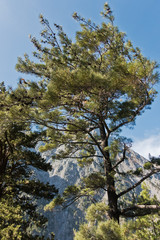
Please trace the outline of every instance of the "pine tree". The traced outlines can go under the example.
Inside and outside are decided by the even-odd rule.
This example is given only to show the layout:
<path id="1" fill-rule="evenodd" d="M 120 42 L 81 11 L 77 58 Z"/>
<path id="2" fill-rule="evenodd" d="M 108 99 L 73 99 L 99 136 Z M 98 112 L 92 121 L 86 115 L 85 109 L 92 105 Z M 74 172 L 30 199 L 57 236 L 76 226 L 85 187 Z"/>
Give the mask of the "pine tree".
<path id="1" fill-rule="evenodd" d="M 127 153 L 131 145 L 131 140 L 121 136 L 120 133 L 123 126 L 134 126 L 137 117 L 150 107 L 156 96 L 155 84 L 159 83 L 159 77 L 156 71 L 157 66 L 156 62 L 150 60 L 143 56 L 139 48 L 133 46 L 130 40 L 126 40 L 126 35 L 120 31 L 114 24 L 114 18 L 111 10 L 107 2 L 101 15 L 105 18 L 101 25 L 97 25 L 90 20 L 83 18 L 76 13 L 73 14 L 73 18 L 79 22 L 81 26 L 81 30 L 77 32 L 75 41 L 72 41 L 64 32 L 61 26 L 55 24 L 56 31 L 53 31 L 48 22 L 41 14 L 40 18 L 41 22 L 44 26 L 44 30 L 41 34 L 42 38 L 41 42 L 36 39 L 31 37 L 32 42 L 37 50 L 33 53 L 36 58 L 35 62 L 30 60 L 29 56 L 25 54 L 24 59 L 19 58 L 16 68 L 20 72 L 28 74 L 32 74 L 40 78 L 40 82 L 30 81 L 24 81 L 14 93 L 15 102 L 18 103 L 18 99 L 31 109 L 23 112 L 36 124 L 41 126 L 47 136 L 44 139 L 45 145 L 40 148 L 41 151 L 61 147 L 52 158 L 57 159 L 77 159 L 80 165 L 85 167 L 93 162 L 97 157 L 102 159 L 102 169 L 96 173 L 92 173 L 83 180 L 81 186 L 71 186 L 65 190 L 63 196 L 59 196 L 45 208 L 49 209 L 60 203 L 63 206 L 67 206 L 81 197 L 88 197 L 94 202 L 94 194 L 100 189 L 106 191 L 108 196 L 109 218 L 119 221 L 119 216 L 131 217 L 147 214 L 156 210 L 152 206 L 148 205 L 148 209 L 135 203 L 131 204 L 120 207 L 120 202 L 124 196 L 131 192 L 146 179 L 160 171 L 159 167 L 153 163 L 151 168 L 142 167 L 128 172 L 119 172 L 119 166 L 127 160 Z M 123 186 L 123 190 L 116 185 L 118 175 L 126 177 L 135 175 L 139 178 L 136 183 L 130 186 Z"/>
<path id="2" fill-rule="evenodd" d="M 35 147 L 40 138 L 39 132 L 32 131 L 32 128 L 28 122 L 16 121 L 12 117 L 12 106 L 16 107 L 10 98 L 11 91 L 7 90 L 2 82 L 0 92 L 1 105 L 0 108 L 0 120 L 1 118 L 0 127 L 0 237 L 2 240 L 11 239 L 19 240 L 36 239 L 43 239 L 43 234 L 38 231 L 44 232 L 47 220 L 37 209 L 37 200 L 42 198 L 50 200 L 54 197 L 57 191 L 53 185 L 45 184 L 34 177 L 34 171 L 38 170 L 45 171 L 45 172 L 52 169 L 51 165 L 44 160 L 35 150 Z M 37 236 L 33 234 L 33 230 L 37 232 Z"/>

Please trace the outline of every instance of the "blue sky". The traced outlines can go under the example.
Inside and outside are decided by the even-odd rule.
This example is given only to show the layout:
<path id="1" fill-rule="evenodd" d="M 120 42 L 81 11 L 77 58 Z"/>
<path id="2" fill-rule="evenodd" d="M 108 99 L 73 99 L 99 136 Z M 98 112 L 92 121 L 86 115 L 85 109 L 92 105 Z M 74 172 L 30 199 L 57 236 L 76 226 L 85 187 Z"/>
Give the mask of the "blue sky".
<path id="1" fill-rule="evenodd" d="M 89 18 L 98 23 L 101 22 L 100 12 L 103 8 L 103 4 L 107 1 L 101 0 L 33 0 L 0 0 L 0 81 L 4 81 L 6 85 L 15 86 L 18 81 L 18 78 L 23 76 L 15 71 L 15 66 L 18 56 L 23 56 L 24 53 L 31 55 L 32 51 L 34 50 L 28 36 L 30 35 L 38 37 L 42 28 L 39 22 L 39 14 L 41 13 L 49 20 L 50 24 L 57 23 L 63 26 L 64 30 L 71 36 L 74 37 L 75 31 L 79 29 L 78 24 L 71 17 L 73 12 L 76 11 L 84 17 Z M 109 3 L 114 13 L 116 21 L 115 21 L 121 31 L 126 32 L 127 36 L 134 44 L 140 48 L 145 56 L 160 63 L 160 0 L 110 0 Z M 159 95 L 152 105 L 151 110 L 147 110 L 144 114 L 137 119 L 136 124 L 133 130 L 125 129 L 123 133 L 134 140 L 133 149 L 147 157 L 149 153 L 156 155 L 160 155 L 160 95 Z M 160 90 L 160 86 L 157 86 L 157 90 Z M 26 79 L 30 79 L 28 75 Z"/>

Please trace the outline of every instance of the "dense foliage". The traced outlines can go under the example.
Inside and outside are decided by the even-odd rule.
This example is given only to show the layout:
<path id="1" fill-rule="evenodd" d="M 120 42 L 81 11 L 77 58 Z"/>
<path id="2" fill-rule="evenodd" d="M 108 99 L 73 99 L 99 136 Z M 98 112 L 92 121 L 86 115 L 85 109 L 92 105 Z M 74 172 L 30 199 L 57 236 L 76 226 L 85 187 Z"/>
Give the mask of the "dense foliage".
<path id="1" fill-rule="evenodd" d="M 52 186 L 39 181 L 34 174 L 35 171 L 48 171 L 52 169 L 50 164 L 46 163 L 44 159 L 35 150 L 36 143 L 40 138 L 39 132 L 33 132 L 30 127 L 30 123 L 23 122 L 19 120 L 14 121 L 12 109 L 12 102 L 10 96 L 10 92 L 6 90 L 3 84 L 1 84 L 0 95 L 1 101 L 0 116 L 1 120 L 0 127 L 0 238 L 4 240 L 9 239 L 42 239 L 43 232 L 40 236 L 34 234 L 41 232 L 42 227 L 44 231 L 47 220 L 37 209 L 37 200 L 43 198 L 48 200 L 53 198 L 57 191 L 53 185 Z M 35 231 L 33 235 L 33 230 Z"/>
<path id="2" fill-rule="evenodd" d="M 115 221 L 107 219 L 108 211 L 105 202 L 93 204 L 88 208 L 86 215 L 86 222 L 80 225 L 79 231 L 74 231 L 75 234 L 74 239 L 77 240 L 87 240 L 91 239 L 96 240 L 111 240 L 109 239 L 116 240 L 147 240 L 152 239 L 150 240 L 155 240 L 159 239 L 160 233 L 160 221 L 158 211 L 156 215 L 149 215 L 137 218 L 137 219 L 125 221 L 122 218 L 119 226 Z M 152 198 L 150 196 L 150 191 L 144 183 L 142 186 L 142 190 L 140 194 L 139 201 L 144 203 L 152 202 L 156 203 L 157 200 L 156 197 Z"/>
<path id="3" fill-rule="evenodd" d="M 108 199 L 104 206 L 107 210 L 108 222 L 98 221 L 96 227 L 93 225 L 94 232 L 101 239 L 107 239 L 106 236 L 110 236 L 109 231 L 116 237 L 112 239 L 123 239 L 123 235 L 118 224 L 120 217 L 133 217 L 142 216 L 157 212 L 159 206 L 157 202 L 142 202 L 138 197 L 132 201 L 124 202 L 126 195 L 131 193 L 147 179 L 160 171 L 159 164 L 159 159 L 153 158 L 141 168 L 120 171 L 120 166 L 128 160 L 127 155 L 131 146 L 131 140 L 121 136 L 120 133 L 123 126 L 134 126 L 137 117 L 150 107 L 156 96 L 155 86 L 159 81 L 159 77 L 156 71 L 157 64 L 143 56 L 139 48 L 133 46 L 130 40 L 126 40 L 126 35 L 120 31 L 114 24 L 114 18 L 107 2 L 102 13 L 104 20 L 100 26 L 83 18 L 76 13 L 73 14 L 74 19 L 80 23 L 81 30 L 76 33 L 76 38 L 73 42 L 64 32 L 61 26 L 55 24 L 56 31 L 52 30 L 47 20 L 41 14 L 40 19 L 45 28 L 41 34 L 41 41 L 31 37 L 36 50 L 33 54 L 36 60 L 32 61 L 26 53 L 24 59 L 19 58 L 16 67 L 18 71 L 38 77 L 38 81 L 26 80 L 21 78 L 18 87 L 6 94 L 2 85 L 1 96 L 5 96 L 7 101 L 1 104 L 1 117 L 5 120 L 1 126 L 4 130 L 1 135 L 1 155 L 10 154 L 4 159 L 7 163 L 1 182 L 1 194 L 7 198 L 7 191 L 10 191 L 9 198 L 13 192 L 17 193 L 12 198 L 13 205 L 17 200 L 19 207 L 12 210 L 17 216 L 18 221 L 28 223 L 26 218 L 21 218 L 21 213 L 24 207 L 21 200 L 25 198 L 27 205 L 30 197 L 51 197 L 55 190 L 50 185 L 45 186 L 36 180 L 30 178 L 31 166 L 47 171 L 50 167 L 35 152 L 28 149 L 34 147 L 37 137 L 45 143 L 38 150 L 43 151 L 54 148 L 58 149 L 52 159 L 76 159 L 83 168 L 93 163 L 97 157 L 101 160 L 99 171 L 92 173 L 87 177 L 83 178 L 79 186 L 69 186 L 64 192 L 62 196 L 58 195 L 45 209 L 51 209 L 57 205 L 65 207 L 82 197 L 86 197 L 95 202 L 94 196 L 99 190 L 107 192 Z M 35 208 L 29 204 L 25 214 L 34 221 Z M 126 186 L 125 181 L 129 176 L 136 177 L 136 182 Z M 22 225 L 15 225 L 14 231 L 16 235 Z M 80 231 L 84 232 L 88 224 L 80 227 Z M 30 135 L 33 126 L 39 130 Z M 84 239 L 92 239 L 87 234 Z M 44 190 L 48 187 L 47 194 Z M 121 186 L 117 183 L 121 180 Z M 36 190 L 41 188 L 43 191 Z"/>
<path id="4" fill-rule="evenodd" d="M 132 170 L 125 172 L 120 172 L 119 167 L 123 162 L 127 161 L 127 153 L 130 147 L 130 140 L 119 135 L 123 126 L 134 125 L 137 117 L 143 113 L 145 109 L 149 107 L 154 100 L 156 93 L 154 87 L 159 81 L 158 73 L 156 72 L 157 64 L 144 57 L 139 49 L 134 47 L 130 40 L 126 40 L 125 34 L 119 31 L 114 24 L 114 19 L 111 9 L 106 3 L 102 15 L 105 20 L 101 25 L 97 25 L 89 20 L 83 18 L 74 13 L 73 17 L 80 23 L 82 29 L 76 33 L 76 39 L 74 42 L 66 36 L 62 27 L 55 24 L 57 35 L 51 28 L 47 20 L 40 16 L 41 23 L 46 27 L 41 34 L 42 38 L 41 43 L 36 38 L 30 38 L 38 51 L 33 53 L 37 59 L 35 62 L 30 60 L 27 54 L 24 59 L 18 58 L 17 70 L 23 73 L 32 74 L 40 78 L 40 82 L 21 80 L 21 87 L 14 92 L 15 100 L 19 99 L 28 108 L 21 111 L 25 115 L 35 123 L 42 126 L 42 128 L 46 134 L 44 137 L 45 145 L 40 148 L 41 151 L 61 147 L 53 158 L 57 159 L 76 158 L 82 167 L 91 164 L 97 156 L 102 159 L 102 169 L 98 172 L 86 177 L 80 186 L 71 186 L 65 191 L 63 196 L 59 196 L 45 209 L 50 209 L 58 204 L 66 206 L 83 196 L 88 196 L 93 200 L 94 193 L 99 189 L 107 190 L 109 211 L 109 217 L 119 221 L 119 216 L 133 217 L 137 215 L 142 215 L 147 214 L 149 210 L 137 204 L 121 207 L 119 204 L 123 196 L 132 191 L 146 179 L 160 170 L 156 163 L 151 164 L 150 167 Z M 135 175 L 139 178 L 136 183 L 128 187 L 118 188 L 116 184 L 117 180 L 117 175 L 128 177 L 130 175 Z M 150 211 L 154 211 L 154 207 L 150 205 Z"/>

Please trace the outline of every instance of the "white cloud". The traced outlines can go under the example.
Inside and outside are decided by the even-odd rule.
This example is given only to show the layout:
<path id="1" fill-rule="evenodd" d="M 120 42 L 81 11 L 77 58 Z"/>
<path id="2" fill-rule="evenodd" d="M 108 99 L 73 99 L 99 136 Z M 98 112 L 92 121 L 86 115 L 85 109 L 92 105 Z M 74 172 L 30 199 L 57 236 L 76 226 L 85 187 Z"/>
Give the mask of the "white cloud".
<path id="1" fill-rule="evenodd" d="M 158 135 L 151 135 L 151 136 L 141 140 L 135 139 L 133 143 L 133 146 L 132 147 L 134 151 L 135 151 L 144 157 L 148 159 L 149 152 L 152 156 L 154 156 L 158 157 L 160 154 L 160 133 L 156 134 Z"/>

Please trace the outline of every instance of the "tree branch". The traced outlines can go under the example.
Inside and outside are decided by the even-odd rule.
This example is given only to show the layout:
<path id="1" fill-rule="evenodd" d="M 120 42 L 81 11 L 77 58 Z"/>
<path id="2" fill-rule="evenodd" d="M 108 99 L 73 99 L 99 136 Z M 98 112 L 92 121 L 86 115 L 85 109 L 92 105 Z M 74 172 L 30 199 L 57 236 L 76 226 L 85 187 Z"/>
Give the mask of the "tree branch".
<path id="1" fill-rule="evenodd" d="M 105 155 L 103 151 L 100 146 L 100 144 L 98 142 L 93 136 L 90 132 L 87 132 L 91 138 L 95 143 L 98 148 L 104 157 L 105 157 Z"/>
<path id="2" fill-rule="evenodd" d="M 160 210 L 160 206 L 158 205 L 135 205 L 124 209 L 120 211 L 120 215 L 126 217 L 132 217 L 141 216 L 145 216 L 146 214 L 157 213 L 157 210 Z"/>
<path id="3" fill-rule="evenodd" d="M 140 112 L 147 104 L 148 100 L 149 102 L 149 96 L 147 100 L 146 98 L 145 100 L 137 109 L 133 114 L 134 115 L 130 117 L 132 118 L 130 118 L 126 121 L 122 122 L 112 129 L 111 132 L 114 132 L 115 131 L 126 124 L 132 122 L 135 118 Z"/>
<path id="4" fill-rule="evenodd" d="M 87 156 L 88 155 L 84 156 L 70 156 L 64 157 L 63 155 L 60 159 L 59 157 L 58 160 L 61 159 L 78 159 L 89 158 L 93 157 L 104 158 L 102 156 L 98 155 L 91 155 Z"/>
<path id="5" fill-rule="evenodd" d="M 151 172 L 146 175 L 140 180 L 136 183 L 127 189 L 123 191 L 117 195 L 117 198 L 119 198 L 125 194 L 129 192 L 135 188 L 139 185 L 145 180 L 154 174 L 160 172 L 160 168 L 156 168 L 158 169 L 153 169 Z"/>
<path id="6" fill-rule="evenodd" d="M 120 161 L 115 164 L 112 168 L 112 171 L 114 169 L 126 159 L 126 152 L 127 148 L 128 147 L 124 146 L 123 153 L 123 155 Z"/>
<path id="7" fill-rule="evenodd" d="M 10 143 L 8 138 L 7 131 L 5 131 L 5 137 L 7 142 L 9 146 L 9 148 L 11 152 L 12 155 L 13 153 L 13 148 Z"/>

